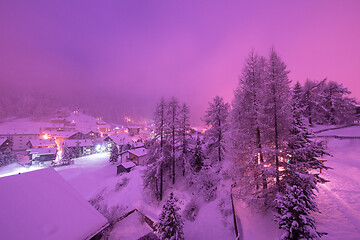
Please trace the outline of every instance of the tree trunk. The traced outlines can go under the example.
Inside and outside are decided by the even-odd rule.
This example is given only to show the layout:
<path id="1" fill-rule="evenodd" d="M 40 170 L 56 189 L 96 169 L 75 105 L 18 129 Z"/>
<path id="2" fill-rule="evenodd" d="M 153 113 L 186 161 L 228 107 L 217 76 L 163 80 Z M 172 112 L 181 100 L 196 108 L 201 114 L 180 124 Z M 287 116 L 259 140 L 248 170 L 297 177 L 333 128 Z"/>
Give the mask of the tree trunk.
<path id="1" fill-rule="evenodd" d="M 160 201 L 162 201 L 163 195 L 163 172 L 162 167 L 161 165 L 160 172 Z"/>
<path id="2" fill-rule="evenodd" d="M 276 182 L 278 189 L 279 187 L 279 154 L 278 156 L 279 151 L 279 147 L 278 140 L 279 142 L 278 129 L 278 125 L 277 112 L 277 108 L 276 93 L 275 86 L 273 86 L 274 102 L 274 119 L 275 143 L 275 152 L 276 170 Z"/>
<path id="3" fill-rule="evenodd" d="M 264 163 L 263 155 L 262 150 L 261 137 L 260 133 L 260 129 L 261 128 L 257 127 L 257 143 L 259 151 L 260 159 L 260 163 Z M 263 170 L 261 170 L 261 174 L 263 179 L 263 189 L 267 189 L 267 182 L 266 177 Z"/>
<path id="4" fill-rule="evenodd" d="M 221 127 L 220 112 L 220 108 L 219 110 L 218 116 L 219 118 L 219 128 L 218 143 L 219 144 L 218 148 L 219 162 L 221 161 L 221 144 L 222 134 Z"/>
<path id="5" fill-rule="evenodd" d="M 173 109 L 173 118 L 172 135 L 172 183 L 175 184 L 175 106 Z"/>

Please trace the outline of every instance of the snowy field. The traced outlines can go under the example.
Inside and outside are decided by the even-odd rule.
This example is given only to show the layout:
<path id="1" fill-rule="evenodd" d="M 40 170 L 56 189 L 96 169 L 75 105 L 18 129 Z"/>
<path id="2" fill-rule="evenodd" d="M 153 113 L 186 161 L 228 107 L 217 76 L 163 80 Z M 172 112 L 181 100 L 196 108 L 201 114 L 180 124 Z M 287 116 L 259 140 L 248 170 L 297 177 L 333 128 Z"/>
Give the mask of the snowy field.
<path id="1" fill-rule="evenodd" d="M 360 139 L 360 125 L 356 125 L 358 126 L 345 127 L 345 128 L 330 130 L 328 130 L 318 133 L 319 136 L 330 136 L 347 137 L 359 137 Z"/>
<path id="2" fill-rule="evenodd" d="M 319 186 L 318 203 L 321 214 L 316 214 L 316 219 L 318 223 L 318 227 L 320 231 L 324 231 L 330 233 L 321 239 L 334 240 L 356 240 L 360 239 L 360 139 L 344 139 L 326 138 L 328 145 L 329 151 L 332 157 L 326 157 L 327 160 L 326 165 L 334 169 L 326 171 L 322 175 L 331 182 Z M 327 131 L 318 134 L 323 135 L 327 134 L 332 135 L 353 137 L 360 136 L 360 125 L 347 128 Z"/>

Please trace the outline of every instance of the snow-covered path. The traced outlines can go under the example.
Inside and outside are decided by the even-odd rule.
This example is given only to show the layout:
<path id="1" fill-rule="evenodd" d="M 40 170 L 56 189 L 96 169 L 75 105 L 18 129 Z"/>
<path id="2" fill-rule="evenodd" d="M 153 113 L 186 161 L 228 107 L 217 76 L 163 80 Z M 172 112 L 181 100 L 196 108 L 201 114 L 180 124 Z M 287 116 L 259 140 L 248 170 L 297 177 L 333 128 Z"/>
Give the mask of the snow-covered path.
<path id="1" fill-rule="evenodd" d="M 318 203 L 321 214 L 316 214 L 315 217 L 318 223 L 318 227 L 320 231 L 324 231 L 330 233 L 321 239 L 336 240 L 356 240 L 360 239 L 360 139 L 327 139 L 329 150 L 333 157 L 328 157 L 326 165 L 334 168 L 323 173 L 323 176 L 331 182 L 319 186 Z"/>

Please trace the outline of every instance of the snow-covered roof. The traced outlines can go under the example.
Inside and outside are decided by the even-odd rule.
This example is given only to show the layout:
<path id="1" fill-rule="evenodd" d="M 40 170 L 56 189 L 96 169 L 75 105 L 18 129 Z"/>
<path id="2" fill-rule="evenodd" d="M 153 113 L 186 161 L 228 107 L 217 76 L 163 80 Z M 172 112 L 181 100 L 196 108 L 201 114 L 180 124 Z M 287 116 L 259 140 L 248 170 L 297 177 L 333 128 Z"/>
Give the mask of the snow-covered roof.
<path id="1" fill-rule="evenodd" d="M 6 137 L 0 137 L 0 146 L 8 139 Z"/>
<path id="2" fill-rule="evenodd" d="M 58 137 L 68 138 L 78 133 L 82 133 L 78 131 L 63 131 L 65 132 L 58 131 L 60 132 L 54 132 L 49 134 L 54 135 Z"/>
<path id="3" fill-rule="evenodd" d="M 148 234 L 153 232 L 153 229 L 143 220 L 144 216 L 140 213 L 138 211 L 134 211 L 129 215 L 122 220 L 115 224 L 113 229 L 109 237 L 110 240 L 136 240 Z"/>
<path id="4" fill-rule="evenodd" d="M 133 162 L 131 161 L 127 162 L 126 162 L 119 164 L 121 165 L 126 168 L 126 169 L 131 168 L 137 165 Z"/>
<path id="5" fill-rule="evenodd" d="M 0 178 L 0 187 L 2 194 L 0 201 L 0 216 L 6 216 L 6 221 L 2 221 L 0 225 L 1 238 L 9 240 L 22 239 L 50 239 L 54 240 L 73 239 L 88 239 L 108 225 L 107 220 L 99 213 L 67 182 L 51 167 L 31 172 Z"/>
<path id="6" fill-rule="evenodd" d="M 106 138 L 110 138 L 113 141 L 118 145 L 134 144 L 133 143 L 129 137 L 127 133 L 120 133 L 118 134 L 109 136 Z"/>
<path id="7" fill-rule="evenodd" d="M 54 139 L 33 139 L 29 140 L 29 141 L 33 147 L 38 146 L 43 146 L 54 145 L 56 144 Z"/>
<path id="8" fill-rule="evenodd" d="M 35 148 L 27 149 L 27 151 L 31 154 L 32 154 L 36 153 L 40 155 L 55 154 L 57 153 L 57 148 L 55 147 L 53 148 Z"/>
<path id="9" fill-rule="evenodd" d="M 131 145 L 135 148 L 137 148 L 144 147 L 144 143 L 140 142 L 136 142 Z"/>
<path id="10" fill-rule="evenodd" d="M 78 140 L 65 140 L 62 144 L 62 146 L 67 147 L 76 147 L 78 143 L 80 147 L 91 146 L 93 146 L 93 141 L 92 143 L 91 139 L 80 139 Z"/>
<path id="11" fill-rule="evenodd" d="M 98 133 L 98 130 L 86 129 L 84 129 L 80 131 L 84 134 L 97 133 Z"/>
<path id="12" fill-rule="evenodd" d="M 138 149 L 133 149 L 127 150 L 128 152 L 133 154 L 138 157 L 144 156 L 148 154 L 147 149 L 143 148 L 136 148 Z"/>

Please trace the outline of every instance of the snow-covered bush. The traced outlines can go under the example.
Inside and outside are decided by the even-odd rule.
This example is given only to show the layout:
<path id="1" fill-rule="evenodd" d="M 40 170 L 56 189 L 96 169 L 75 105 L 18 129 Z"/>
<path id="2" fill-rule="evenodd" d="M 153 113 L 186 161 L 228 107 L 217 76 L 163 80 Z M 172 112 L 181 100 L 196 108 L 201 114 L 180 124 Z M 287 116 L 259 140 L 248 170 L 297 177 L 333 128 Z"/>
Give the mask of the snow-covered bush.
<path id="1" fill-rule="evenodd" d="M 119 190 L 127 185 L 129 181 L 129 178 L 125 177 L 123 178 L 116 183 L 115 187 L 114 191 L 115 189 L 115 192 L 119 191 Z"/>
<path id="2" fill-rule="evenodd" d="M 184 218 L 190 221 L 195 221 L 197 215 L 200 209 L 200 207 L 196 200 L 194 199 L 192 199 L 185 207 L 183 214 Z"/>
<path id="3" fill-rule="evenodd" d="M 124 215 L 126 212 L 127 207 L 126 207 L 122 205 L 121 206 L 117 204 L 117 205 L 112 206 L 109 208 L 107 204 L 102 204 L 98 210 L 108 221 L 111 226 L 113 226 L 118 220 L 119 222 L 120 217 Z"/>
<path id="4" fill-rule="evenodd" d="M 11 151 L 8 149 L 7 149 L 3 152 L 5 153 L 0 152 L 0 166 L 4 166 L 18 161 L 17 158 L 16 154 Z"/>
<path id="5" fill-rule="evenodd" d="M 199 192 L 203 197 L 206 202 L 208 202 L 212 201 L 216 199 L 217 185 L 219 180 L 215 173 L 210 170 L 201 170 L 197 176 L 195 185 Z"/>
<path id="6" fill-rule="evenodd" d="M 109 208 L 107 204 L 102 202 L 104 199 L 103 195 L 102 197 L 102 192 L 98 194 L 93 198 L 89 200 L 89 203 L 105 217 L 108 221 L 111 226 L 117 222 L 120 218 L 120 217 L 126 213 L 125 211 L 127 207 L 116 205 L 112 206 Z"/>
<path id="7" fill-rule="evenodd" d="M 100 206 L 100 202 L 104 200 L 104 197 L 102 196 L 102 192 L 99 193 L 94 197 L 89 200 L 89 202 L 95 209 L 99 210 Z"/>

